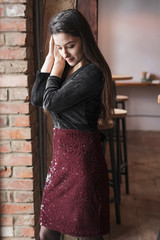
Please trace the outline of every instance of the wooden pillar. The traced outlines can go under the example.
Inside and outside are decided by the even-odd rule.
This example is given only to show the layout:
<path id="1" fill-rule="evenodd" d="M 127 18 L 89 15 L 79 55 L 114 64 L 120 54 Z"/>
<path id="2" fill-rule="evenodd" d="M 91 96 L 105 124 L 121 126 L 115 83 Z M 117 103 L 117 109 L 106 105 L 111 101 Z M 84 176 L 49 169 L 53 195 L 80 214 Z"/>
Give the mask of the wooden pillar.
<path id="1" fill-rule="evenodd" d="M 92 30 L 94 36 L 96 40 L 97 43 L 98 39 L 98 0 L 77 0 L 77 10 L 78 10 L 82 13 L 89 23 Z"/>

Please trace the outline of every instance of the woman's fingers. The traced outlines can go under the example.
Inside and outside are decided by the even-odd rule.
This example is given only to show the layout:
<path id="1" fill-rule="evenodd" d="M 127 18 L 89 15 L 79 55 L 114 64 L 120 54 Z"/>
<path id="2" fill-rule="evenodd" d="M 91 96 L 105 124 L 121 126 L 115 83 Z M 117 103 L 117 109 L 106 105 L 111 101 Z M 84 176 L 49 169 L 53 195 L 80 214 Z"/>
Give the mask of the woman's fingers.
<path id="1" fill-rule="evenodd" d="M 50 38 L 49 45 L 49 54 L 54 55 L 54 43 L 52 35 Z"/>
<path id="2" fill-rule="evenodd" d="M 54 46 L 54 58 L 56 63 L 60 63 L 64 64 L 65 63 L 65 59 L 63 58 L 59 52 L 59 49 L 58 51 L 57 46 Z"/>

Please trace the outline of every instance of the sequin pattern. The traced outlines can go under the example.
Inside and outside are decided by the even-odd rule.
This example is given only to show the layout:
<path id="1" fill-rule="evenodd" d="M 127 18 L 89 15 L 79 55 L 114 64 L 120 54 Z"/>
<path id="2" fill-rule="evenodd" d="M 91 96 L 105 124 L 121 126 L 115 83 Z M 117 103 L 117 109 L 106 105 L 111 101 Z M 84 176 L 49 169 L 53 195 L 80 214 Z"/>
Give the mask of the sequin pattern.
<path id="1" fill-rule="evenodd" d="M 100 136 L 98 131 L 95 132 L 83 131 L 72 129 L 54 129 L 53 140 L 53 158 L 51 162 L 46 181 L 41 207 L 40 224 L 56 231 L 74 236 L 85 237 L 89 237 L 103 235 L 109 233 L 109 201 L 108 178 L 107 167 L 103 155 L 100 140 Z"/>

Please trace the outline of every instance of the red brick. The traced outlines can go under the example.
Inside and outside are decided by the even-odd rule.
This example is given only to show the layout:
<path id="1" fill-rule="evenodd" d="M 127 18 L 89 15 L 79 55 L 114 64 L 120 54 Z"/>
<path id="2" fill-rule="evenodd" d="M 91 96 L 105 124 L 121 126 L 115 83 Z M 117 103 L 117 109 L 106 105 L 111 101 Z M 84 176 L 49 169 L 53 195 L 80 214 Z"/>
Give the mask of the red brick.
<path id="1" fill-rule="evenodd" d="M 8 90 L 6 89 L 0 89 L 0 100 L 3 101 L 7 101 L 7 100 L 8 96 L 7 98 L 8 94 Z"/>
<path id="2" fill-rule="evenodd" d="M 0 127 L 3 127 L 8 126 L 8 117 L 6 116 L 2 116 L 1 114 L 0 119 Z"/>
<path id="3" fill-rule="evenodd" d="M 11 167 L 6 167 L 0 166 L 0 177 L 5 177 L 3 178 L 11 177 L 12 173 L 12 171 Z"/>
<path id="4" fill-rule="evenodd" d="M 0 191 L 0 202 L 3 203 L 8 201 L 8 192 L 4 191 Z"/>
<path id="5" fill-rule="evenodd" d="M 30 141 L 12 141 L 11 145 L 13 153 L 14 152 L 32 152 L 32 142 Z"/>
<path id="6" fill-rule="evenodd" d="M 0 163 L 1 165 L 8 166 L 31 166 L 32 164 L 32 154 L 15 154 L 11 153 L 13 154 L 1 154 Z"/>
<path id="7" fill-rule="evenodd" d="M 8 191 L 7 189 L 7 194 L 8 200 L 7 199 L 8 204 L 9 202 L 13 203 L 14 201 L 14 197 L 13 193 L 15 192 L 11 191 Z"/>
<path id="8" fill-rule="evenodd" d="M 26 23 L 26 19 L 9 19 L 3 18 L 5 19 L 0 19 L 0 27 L 1 31 L 25 31 L 27 30 Z"/>
<path id="9" fill-rule="evenodd" d="M 29 128 L 14 129 L 14 128 L 11 129 L 5 128 L 1 129 L 0 130 L 0 138 L 3 139 L 31 139 L 31 129 Z"/>
<path id="10" fill-rule="evenodd" d="M 9 191 L 8 190 L 4 191 L 1 191 L 1 202 L 8 202 L 9 203 L 10 202 L 14 202 L 14 198 L 13 191 Z"/>
<path id="11" fill-rule="evenodd" d="M 5 16 L 5 5 L 0 5 L 0 17 L 1 17 Z"/>
<path id="12" fill-rule="evenodd" d="M 29 67 L 28 66 L 28 61 L 20 60 L 14 60 L 10 61 L 3 61 L 4 63 L 5 69 L 5 73 L 9 74 L 10 73 L 27 73 Z"/>
<path id="13" fill-rule="evenodd" d="M 5 73 L 5 69 L 4 62 L 1 61 L 0 64 L 0 71 L 1 75 L 3 73 Z"/>
<path id="14" fill-rule="evenodd" d="M 2 153 L 6 153 L 11 152 L 11 149 L 10 142 L 6 141 L 1 141 L 0 144 L 0 152 Z"/>
<path id="15" fill-rule="evenodd" d="M 17 202 L 22 203 L 26 202 L 27 203 L 34 202 L 33 192 L 28 191 L 24 192 L 23 190 L 23 192 L 19 191 L 15 191 L 17 192 L 14 192 L 14 201 Z"/>
<path id="16" fill-rule="evenodd" d="M 23 17 L 25 16 L 26 6 L 27 5 L 21 4 L 13 4 L 11 5 L 6 5 L 6 16 L 11 17 Z"/>
<path id="17" fill-rule="evenodd" d="M 29 98 L 28 94 L 29 96 L 28 89 L 26 88 L 12 88 L 10 89 L 9 90 L 9 100 L 26 100 Z"/>
<path id="18" fill-rule="evenodd" d="M 27 37 L 26 33 L 21 33 L 17 32 L 15 33 L 6 33 L 5 35 L 5 39 L 6 45 L 11 46 L 16 46 L 16 45 L 20 46 L 24 46 L 26 43 L 26 35 Z"/>
<path id="19" fill-rule="evenodd" d="M 12 237 L 13 235 L 13 227 L 1 227 L 1 237 Z"/>
<path id="20" fill-rule="evenodd" d="M 22 179 L 27 178 L 33 178 L 33 167 L 13 167 L 13 177 L 18 178 L 24 178 Z"/>
<path id="21" fill-rule="evenodd" d="M 1 206 L 1 213 L 4 214 L 16 214 L 29 213 L 33 213 L 33 204 L 31 203 L 27 203 L 23 204 L 19 203 L 2 203 Z"/>
<path id="22" fill-rule="evenodd" d="M 19 116 L 17 115 L 15 116 L 10 116 L 9 118 L 10 126 L 15 127 L 29 127 L 30 125 L 30 116 L 28 115 L 23 115 Z"/>
<path id="23" fill-rule="evenodd" d="M 19 237 L 34 237 L 34 228 L 32 227 L 16 227 L 15 230 L 15 235 Z"/>
<path id="24" fill-rule="evenodd" d="M 0 46 L 4 45 L 4 34 L 2 33 L 0 33 Z"/>
<path id="25" fill-rule="evenodd" d="M 16 216 L 14 219 L 15 225 L 24 226 L 34 226 L 34 215 L 22 215 L 20 216 Z"/>
<path id="26" fill-rule="evenodd" d="M 6 75 L 0 75 L 0 87 L 17 87 L 15 86 L 23 87 L 27 87 L 28 85 L 28 76 L 26 75 L 15 74 L 9 75 L 10 74 Z"/>
<path id="27" fill-rule="evenodd" d="M 0 189 L 7 190 L 33 190 L 33 180 L 29 179 L 25 180 L 19 179 L 0 179 L 1 183 L 0 187 L 2 188 Z"/>
<path id="28" fill-rule="evenodd" d="M 26 196 L 25 194 L 25 190 L 27 183 L 21 182 L 28 179 L 16 179 L 22 177 L 32 177 L 31 172 L 22 171 L 26 169 L 21 167 L 19 173 L 14 166 L 28 166 L 28 165 L 32 166 L 33 162 L 32 160 L 33 158 L 31 153 L 18 153 L 10 153 L 2 154 L 2 158 L 0 160 L 2 164 L 7 163 L 6 167 L 7 166 L 14 168 L 14 177 L 12 174 L 12 178 L 2 180 L 12 180 L 12 181 L 5 183 L 3 182 L 1 186 L 3 187 L 7 186 L 8 194 L 8 201 L 6 206 L 3 202 L 2 213 L 14 217 L 14 228 L 9 229 L 4 232 L 8 233 L 3 237 L 3 240 L 27 240 L 31 239 L 35 240 L 34 234 L 35 228 L 33 228 L 34 222 L 30 217 L 34 215 L 33 192 L 33 181 L 31 178 L 31 190 L 26 189 Z M 6 13 L 11 17 L 5 21 L 2 18 L 0 22 L 4 22 L 3 29 L 2 31 L 6 33 L 5 39 L 5 46 L 26 46 L 28 43 L 28 32 L 27 33 L 27 40 L 20 34 L 24 32 L 33 30 L 27 28 L 32 19 L 30 19 L 28 24 L 28 16 L 27 19 L 20 18 L 18 19 L 12 17 L 19 16 L 23 16 L 28 15 L 28 11 L 24 12 L 24 7 L 26 8 L 30 7 L 30 0 L 0 0 L 0 2 L 4 2 L 7 9 Z M 15 102 L 7 102 L 15 104 L 17 100 L 24 100 L 26 99 L 22 93 L 18 93 L 19 88 L 15 96 L 15 89 L 13 90 L 9 87 L 28 87 L 28 76 L 25 76 L 26 80 L 26 83 L 18 77 L 20 79 L 20 83 L 15 78 L 15 73 L 24 73 L 29 74 L 29 84 L 31 85 L 32 80 L 31 79 L 34 73 L 30 67 L 33 62 L 28 64 L 27 60 L 25 61 L 19 60 L 24 58 L 19 58 L 17 52 L 14 56 L 10 50 L 9 61 L 8 56 L 4 62 L 4 65 L 1 65 L 0 70 L 3 73 L 14 73 L 14 74 L 10 74 L 11 78 L 6 81 L 0 83 L 5 85 L 5 87 L 9 88 L 8 94 L 9 100 Z M 7 131 L 7 134 L 12 134 L 10 139 L 12 144 L 11 145 L 15 151 L 30 151 L 31 146 L 29 142 L 24 142 L 18 150 L 16 146 L 16 141 L 12 140 L 13 139 L 26 139 L 26 137 L 21 137 L 22 132 L 18 133 L 12 132 L 12 130 L 24 130 L 20 127 L 29 127 L 23 129 L 30 129 L 29 135 L 31 136 L 30 122 L 29 115 L 32 110 L 32 106 L 27 108 L 28 112 L 22 111 L 20 109 L 20 114 L 16 112 L 9 112 L 9 105 L 7 112 L 2 114 L 7 115 L 6 124 L 2 124 L 5 126 L 5 130 L 11 130 L 10 133 Z M 19 2 L 28 3 L 20 6 L 23 6 L 21 10 L 17 10 L 17 6 L 13 5 L 12 6 L 18 13 L 12 14 L 9 10 L 8 6 L 12 4 L 9 3 L 16 3 Z M 15 35 L 12 35 L 12 43 L 10 38 L 9 40 L 9 31 L 18 33 Z M 12 234 L 13 233 L 9 233 L 12 229 L 14 235 L 10 237 L 7 235 Z M 26 51 L 26 59 L 28 59 L 28 48 Z M 16 22 L 10 27 L 8 23 L 10 21 L 11 23 Z M 9 198 L 14 192 L 13 199 Z M 19 28 L 20 29 L 25 28 L 25 30 L 14 30 Z M 13 189 L 18 187 L 21 185 L 21 189 Z M 22 19 L 24 25 L 19 23 Z M 22 101 L 17 101 L 17 103 L 22 104 Z M 23 180 L 20 182 L 16 182 L 14 181 Z M 22 197 L 21 190 L 24 194 Z M 13 204 L 10 202 L 14 200 Z M 7 26 L 10 30 L 6 29 Z M 0 46 L 4 45 L 4 43 L 2 39 L 3 44 Z M 18 58 L 18 61 L 14 60 Z M 7 227 L 10 225 L 4 225 Z M 14 48 L 8 48 L 11 49 L 16 49 Z M 27 118 L 22 118 L 24 116 Z M 15 184 L 13 186 L 13 181 Z M 18 31 L 21 31 L 19 34 Z M 27 201 L 24 203 L 22 202 Z M 18 11 L 22 12 L 20 13 Z"/>
<path id="29" fill-rule="evenodd" d="M 6 102 L 4 103 L 0 103 L 0 113 L 7 114 L 7 113 L 10 114 L 15 113 L 13 114 L 17 113 L 15 114 L 24 113 L 29 113 L 29 103 L 20 103 L 16 102 L 18 103 L 13 102 L 15 103 L 11 102 Z"/>
<path id="30" fill-rule="evenodd" d="M 9 216 L 1 215 L 1 222 L 0 220 L 1 226 L 12 226 L 13 224 L 13 216 Z"/>
<path id="31" fill-rule="evenodd" d="M 14 47 L 1 47 L 0 50 L 0 59 L 25 59 L 27 56 L 27 50 L 26 48 Z"/>

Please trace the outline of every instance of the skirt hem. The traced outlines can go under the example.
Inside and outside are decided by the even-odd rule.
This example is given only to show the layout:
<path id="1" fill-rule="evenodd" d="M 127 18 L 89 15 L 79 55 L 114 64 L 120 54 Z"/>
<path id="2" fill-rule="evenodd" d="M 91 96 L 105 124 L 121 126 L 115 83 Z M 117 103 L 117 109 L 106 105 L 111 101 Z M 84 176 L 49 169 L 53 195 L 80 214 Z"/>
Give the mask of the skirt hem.
<path id="1" fill-rule="evenodd" d="M 98 237 L 106 235 L 110 233 L 109 229 L 108 231 L 96 232 L 97 233 L 93 232 L 92 233 L 90 232 L 91 233 L 86 232 L 82 231 L 84 232 L 79 231 L 75 232 L 74 231 L 70 231 L 55 227 L 53 228 L 48 227 L 47 223 L 45 226 L 45 224 L 41 224 L 41 226 L 43 226 L 47 228 L 60 233 L 64 235 L 65 234 L 69 235 L 73 237 Z"/>

